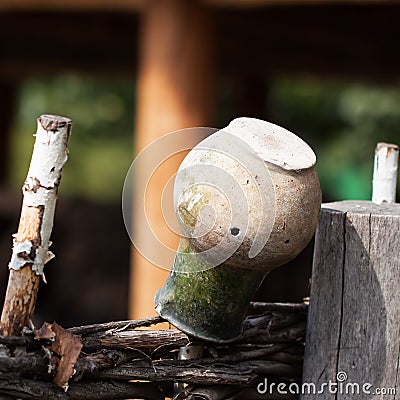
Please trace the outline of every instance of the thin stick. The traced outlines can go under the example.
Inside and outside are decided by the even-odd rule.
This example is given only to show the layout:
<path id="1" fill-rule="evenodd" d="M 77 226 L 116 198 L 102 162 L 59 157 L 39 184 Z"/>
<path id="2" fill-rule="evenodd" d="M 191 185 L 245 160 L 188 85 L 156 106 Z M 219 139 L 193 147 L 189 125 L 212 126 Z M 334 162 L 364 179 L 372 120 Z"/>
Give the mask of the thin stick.
<path id="1" fill-rule="evenodd" d="M 135 329 L 141 327 L 146 327 L 157 324 L 165 322 L 163 318 L 159 316 L 155 316 L 153 317 L 146 318 L 139 320 L 130 320 L 109 322 L 100 324 L 95 324 L 76 327 L 71 328 L 67 329 L 72 333 L 76 335 L 86 335 L 95 333 L 103 331 L 110 331 L 114 330 L 119 331 L 130 329 L 129 330 Z"/>
<path id="2" fill-rule="evenodd" d="M 24 196 L 19 225 L 18 232 L 14 237 L 13 251 L 9 265 L 10 272 L 5 301 L 1 318 L 0 327 L 4 336 L 20 335 L 22 329 L 28 325 L 34 310 L 40 280 L 44 277 L 43 270 L 44 266 L 54 255 L 48 250 L 50 243 L 49 239 L 52 230 L 57 194 L 63 166 L 67 160 L 67 146 L 72 124 L 70 119 L 51 115 L 42 115 L 38 120 L 36 138 L 29 170 L 22 189 Z"/>
<path id="3" fill-rule="evenodd" d="M 202 358 L 204 347 L 203 345 L 186 345 L 188 346 L 183 346 L 179 348 L 178 356 L 178 360 L 197 360 Z M 178 394 L 184 390 L 186 384 L 181 382 L 175 382 L 174 385 L 174 396 Z"/>
<path id="4" fill-rule="evenodd" d="M 272 312 L 277 311 L 275 312 L 292 313 L 306 313 L 308 309 L 308 305 L 304 303 L 275 303 L 255 302 L 251 302 L 248 311 L 252 314 L 259 312 L 259 313 L 264 312 Z"/>
<path id="5" fill-rule="evenodd" d="M 378 143 L 375 151 L 374 172 L 373 176 L 372 199 L 373 203 L 382 204 L 383 202 L 394 203 L 396 199 L 396 190 L 399 152 L 399 148 L 396 144 Z"/>

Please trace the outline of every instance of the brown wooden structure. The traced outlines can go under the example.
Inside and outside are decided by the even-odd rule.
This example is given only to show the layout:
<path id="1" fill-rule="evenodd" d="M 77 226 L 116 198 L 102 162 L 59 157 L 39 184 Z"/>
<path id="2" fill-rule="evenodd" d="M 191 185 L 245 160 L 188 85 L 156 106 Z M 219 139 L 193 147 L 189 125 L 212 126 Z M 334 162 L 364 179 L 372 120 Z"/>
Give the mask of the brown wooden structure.
<path id="1" fill-rule="evenodd" d="M 278 75 L 288 74 L 386 81 L 396 84 L 400 77 L 400 54 L 396 51 L 400 28 L 398 21 L 400 14 L 400 2 L 394 1 L 251 0 L 207 0 L 196 2 L 181 0 L 115 0 L 111 2 L 104 0 L 1 0 L 0 5 L 0 124 L 1 130 L 0 179 L 4 179 L 7 173 L 5 163 L 11 112 L 16 90 L 20 82 L 27 77 L 70 71 L 99 76 L 127 76 L 138 79 L 136 134 L 137 151 L 158 137 L 173 130 L 195 125 L 218 126 L 228 121 L 219 121 L 217 95 L 222 87 L 229 87 L 233 97 L 232 114 L 265 117 L 268 79 Z M 131 316 L 140 317 L 153 314 L 152 297 L 166 274 L 149 266 L 135 254 L 132 270 Z M 156 208 L 151 218 L 160 218 Z M 167 234 L 166 242 L 177 240 Z"/>
<path id="2" fill-rule="evenodd" d="M 264 380 L 291 383 L 299 382 L 301 378 L 307 310 L 306 304 L 252 303 L 249 316 L 244 322 L 244 329 L 240 339 L 229 345 L 212 344 L 195 339 L 178 330 L 155 330 L 163 320 L 159 317 L 126 321 L 119 321 L 76 327 L 66 330 L 56 324 L 45 324 L 39 329 L 22 337 L 10 336 L 0 336 L 3 353 L 0 359 L 0 393 L 2 399 L 22 399 L 75 400 L 135 399 L 154 400 L 176 399 L 235 400 L 245 399 L 252 400 L 266 399 L 271 400 L 279 398 L 276 392 L 260 395 L 257 391 L 258 384 L 263 386 Z M 80 355 L 76 354 L 70 365 L 58 363 L 59 358 L 72 360 L 68 355 L 77 343 Z M 183 349 L 187 357 L 179 357 Z M 189 356 L 196 351 L 196 360 Z M 64 391 L 61 386 L 65 388 L 68 381 L 68 390 Z M 154 330 L 143 330 L 144 326 Z M 181 388 L 175 383 L 180 382 Z M 284 399 L 296 398 L 291 396 Z"/>

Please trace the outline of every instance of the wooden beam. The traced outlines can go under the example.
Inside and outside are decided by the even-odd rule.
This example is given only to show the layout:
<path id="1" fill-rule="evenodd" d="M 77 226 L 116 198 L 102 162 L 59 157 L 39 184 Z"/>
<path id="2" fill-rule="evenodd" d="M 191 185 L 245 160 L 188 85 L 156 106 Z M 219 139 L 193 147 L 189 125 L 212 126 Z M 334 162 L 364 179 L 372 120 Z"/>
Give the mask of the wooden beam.
<path id="1" fill-rule="evenodd" d="M 267 7 L 274 6 L 285 6 L 289 7 L 294 6 L 325 5 L 346 4 L 370 4 L 377 3 L 382 4 L 382 0 L 202 0 L 202 2 L 212 7 L 225 8 L 250 9 Z M 385 3 L 398 3 L 398 0 L 384 0 Z"/>
<path id="2" fill-rule="evenodd" d="M 399 78 L 400 64 L 400 54 L 391 50 L 397 46 L 396 38 L 400 36 L 400 26 L 397 22 L 400 16 L 400 4 L 390 4 L 347 5 L 339 4 L 282 7 L 276 6 L 263 9 L 243 10 L 208 10 L 215 18 L 216 30 L 212 40 L 217 48 L 215 63 L 219 74 L 224 76 L 231 75 L 234 80 L 241 76 L 307 75 L 322 77 L 343 77 L 359 80 L 372 79 L 380 81 L 397 82 Z M 72 71 L 97 75 L 134 77 L 137 63 L 138 14 L 134 12 L 81 12 L 0 12 L 0 36 L 2 40 L 0 52 L 0 76 L 19 79 L 31 76 Z M 50 48 L 62 47 L 69 56 L 66 60 L 59 52 L 44 53 L 37 50 L 37 43 L 48 43 Z M 50 25 L 59 27 L 49 35 L 41 27 Z M 340 19 L 340 29 L 336 28 Z"/>
<path id="3" fill-rule="evenodd" d="M 39 11 L 37 12 L 20 12 L 0 13 L 0 35 L 2 39 L 0 49 L 0 76 L 9 80 L 16 80 L 34 76 L 48 76 L 55 73 L 72 72 L 101 76 L 112 76 L 112 78 L 123 76 L 134 79 L 137 61 L 138 14 L 132 13 L 110 12 L 62 12 Z M 41 51 L 37 43 L 46 43 L 47 49 L 63 48 L 62 52 L 54 50 Z M 50 34 L 47 26 L 58 26 Z"/>
<path id="4" fill-rule="evenodd" d="M 196 3 L 183 0 L 153 0 L 148 2 L 147 7 L 143 15 L 140 49 L 140 58 L 137 99 L 136 152 L 140 152 L 144 148 L 164 135 L 180 129 L 198 126 L 210 126 L 209 112 L 213 97 L 211 90 L 212 62 L 212 44 L 211 21 L 208 12 Z M 173 176 L 185 154 L 180 153 L 161 166 L 147 187 L 146 193 L 135 193 L 136 196 L 146 196 L 145 200 L 146 216 L 136 209 L 134 215 L 134 235 L 142 243 L 152 243 L 143 236 L 143 224 L 149 224 L 158 238 L 167 246 L 173 249 L 177 248 L 179 236 L 171 232 L 165 222 L 161 202 L 161 195 L 169 179 Z M 155 315 L 153 300 L 155 293 L 164 283 L 168 271 L 158 268 L 144 258 L 137 250 L 133 250 L 133 256 L 130 288 L 130 317 L 134 318 Z M 137 183 L 148 176 L 149 171 L 136 171 Z M 153 248 L 139 249 L 148 257 L 157 250 Z M 161 156 L 154 151 L 151 156 L 154 160 Z M 172 257 L 165 263 L 170 267 L 174 261 Z M 172 190 L 164 196 L 172 200 Z M 170 143 L 165 146 L 171 146 L 171 153 L 174 146 Z"/>
<path id="5" fill-rule="evenodd" d="M 77 11 L 128 11 L 141 12 L 146 6 L 146 0 L 114 0 L 111 2 L 108 0 L 2 0 L 0 3 L 0 12 L 5 11 L 66 11 L 70 10 Z M 367 4 L 398 3 L 398 0 L 303 0 L 202 0 L 199 2 L 211 8 L 234 9 L 253 9 L 278 6 L 285 6 L 289 7 L 298 6 L 321 5 L 350 4 Z"/>
<path id="6" fill-rule="evenodd" d="M 110 2 L 109 0 L 2 0 L 0 3 L 0 11 L 47 11 L 51 10 L 56 11 L 66 11 L 70 10 L 79 11 L 103 11 L 107 10 L 112 11 L 139 11 L 143 6 L 146 0 L 114 0 Z"/>
<path id="7" fill-rule="evenodd" d="M 225 73 L 262 74 L 271 76 L 292 75 L 343 77 L 359 80 L 372 79 L 383 81 L 398 80 L 399 74 L 400 56 L 391 50 L 394 44 L 392 40 L 400 35 L 400 27 L 395 22 L 400 16 L 399 3 L 389 5 L 354 5 L 332 4 L 328 6 L 317 5 L 306 7 L 272 7 L 267 9 L 253 10 L 221 10 L 217 12 L 217 33 L 216 37 L 218 50 L 216 63 L 219 70 Z M 340 30 L 336 27 L 340 19 Z"/>

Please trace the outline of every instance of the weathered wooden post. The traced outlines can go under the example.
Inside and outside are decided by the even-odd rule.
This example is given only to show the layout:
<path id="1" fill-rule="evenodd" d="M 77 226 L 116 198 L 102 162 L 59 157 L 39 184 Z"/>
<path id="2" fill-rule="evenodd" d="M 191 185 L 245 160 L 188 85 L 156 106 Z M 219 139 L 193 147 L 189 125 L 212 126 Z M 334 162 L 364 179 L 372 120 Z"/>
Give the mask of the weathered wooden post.
<path id="1" fill-rule="evenodd" d="M 398 146 L 381 143 L 377 146 L 375 162 L 373 198 L 378 203 L 367 201 L 347 201 L 323 204 L 316 236 L 309 312 L 303 378 L 302 399 L 318 398 L 322 399 L 377 398 L 394 399 L 399 388 L 400 324 L 399 307 L 400 303 L 400 204 L 394 204 L 395 185 L 397 172 Z M 387 183 L 382 185 L 382 178 Z"/>

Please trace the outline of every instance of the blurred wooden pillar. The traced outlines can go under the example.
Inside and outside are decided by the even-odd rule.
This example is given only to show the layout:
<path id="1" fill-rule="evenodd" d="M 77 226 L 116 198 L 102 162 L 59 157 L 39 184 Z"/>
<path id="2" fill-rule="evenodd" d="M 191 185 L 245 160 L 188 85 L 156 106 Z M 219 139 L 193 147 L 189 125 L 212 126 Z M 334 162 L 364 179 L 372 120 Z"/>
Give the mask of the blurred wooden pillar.
<path id="1" fill-rule="evenodd" d="M 165 134 L 184 128 L 210 125 L 209 112 L 213 97 L 212 90 L 212 22 L 208 10 L 194 1 L 180 0 L 152 0 L 146 2 L 146 7 L 143 11 L 142 19 L 137 100 L 137 117 L 135 137 L 136 153 Z M 153 300 L 155 293 L 164 283 L 168 272 L 153 265 L 142 256 L 137 250 L 133 247 L 130 286 L 130 318 L 138 318 L 155 314 Z M 158 172 L 151 185 L 147 188 L 145 204 L 147 212 L 146 216 L 155 234 L 169 247 L 176 248 L 179 238 L 170 231 L 164 221 L 160 204 L 162 192 L 167 182 L 177 170 L 184 153 L 170 159 Z M 137 216 L 134 210 L 134 231 L 136 235 L 141 235 L 140 225 L 147 222 Z M 135 196 L 143 196 L 143 193 L 135 193 Z M 148 253 L 155 249 L 143 249 Z M 158 154 L 151 154 L 155 159 Z"/>

